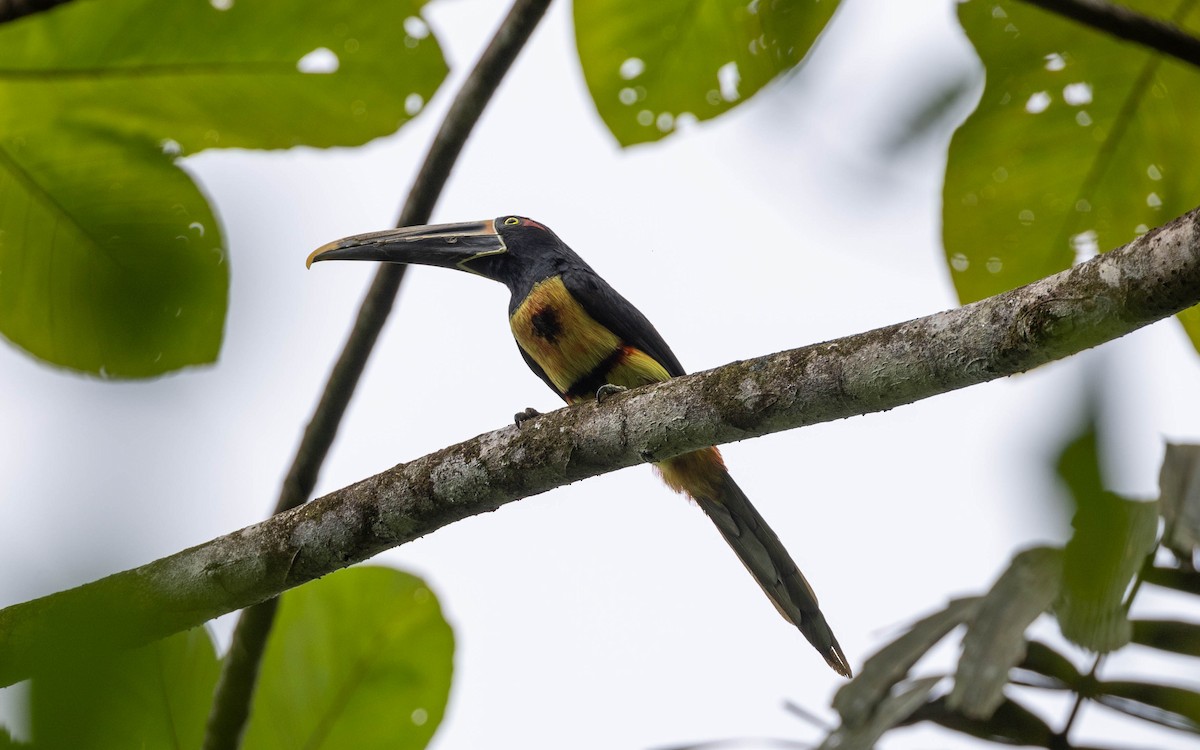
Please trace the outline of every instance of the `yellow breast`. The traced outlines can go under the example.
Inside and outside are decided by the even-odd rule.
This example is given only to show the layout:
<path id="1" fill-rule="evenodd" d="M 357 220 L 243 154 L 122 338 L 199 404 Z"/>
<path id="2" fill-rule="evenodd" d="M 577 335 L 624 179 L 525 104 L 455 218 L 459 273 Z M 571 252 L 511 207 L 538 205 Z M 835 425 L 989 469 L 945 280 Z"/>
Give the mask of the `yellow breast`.
<path id="1" fill-rule="evenodd" d="M 538 283 L 510 317 L 510 326 L 517 343 L 542 369 L 561 395 L 567 393 L 571 386 L 589 374 L 621 347 L 619 338 L 591 317 L 566 289 L 560 277 L 556 276 Z"/>

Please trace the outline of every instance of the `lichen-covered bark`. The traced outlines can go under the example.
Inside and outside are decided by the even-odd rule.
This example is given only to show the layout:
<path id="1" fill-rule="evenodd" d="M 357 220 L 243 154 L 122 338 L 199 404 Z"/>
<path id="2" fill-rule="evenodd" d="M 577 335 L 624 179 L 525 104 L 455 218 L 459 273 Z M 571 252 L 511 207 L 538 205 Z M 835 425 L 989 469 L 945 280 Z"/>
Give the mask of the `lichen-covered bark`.
<path id="1" fill-rule="evenodd" d="M 26 678 L 41 661 L 95 648 L 134 646 L 251 604 L 472 515 L 591 476 L 713 445 L 899 406 L 951 390 L 1021 372 L 1118 337 L 1200 302 L 1200 213 L 1198 209 L 1118 250 L 1034 284 L 958 309 L 836 340 L 741 362 L 561 410 L 460 443 L 369 478 L 266 521 L 152 563 L 71 590 L 0 610 L 0 686 Z"/>

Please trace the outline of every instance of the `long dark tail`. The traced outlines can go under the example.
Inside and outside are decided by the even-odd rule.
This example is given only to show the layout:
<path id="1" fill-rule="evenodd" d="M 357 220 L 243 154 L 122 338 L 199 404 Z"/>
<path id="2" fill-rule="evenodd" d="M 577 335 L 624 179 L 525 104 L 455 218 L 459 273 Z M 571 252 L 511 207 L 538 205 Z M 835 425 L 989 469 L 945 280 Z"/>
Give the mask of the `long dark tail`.
<path id="1" fill-rule="evenodd" d="M 849 678 L 853 674 L 842 650 L 819 608 L 816 595 L 781 542 L 726 470 L 717 449 L 709 448 L 662 462 L 658 467 L 669 486 L 692 497 L 716 525 L 721 534 L 783 617 L 797 627 L 836 672 Z"/>

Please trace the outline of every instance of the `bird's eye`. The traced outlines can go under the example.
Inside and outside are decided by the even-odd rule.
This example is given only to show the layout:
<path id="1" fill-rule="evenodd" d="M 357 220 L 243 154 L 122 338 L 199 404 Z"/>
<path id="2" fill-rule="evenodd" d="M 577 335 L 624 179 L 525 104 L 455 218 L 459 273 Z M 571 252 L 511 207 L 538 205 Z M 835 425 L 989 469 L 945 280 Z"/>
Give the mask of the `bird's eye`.
<path id="1" fill-rule="evenodd" d="M 504 220 L 504 224 L 511 226 L 516 225 L 520 223 L 520 219 L 516 217 L 509 217 Z"/>

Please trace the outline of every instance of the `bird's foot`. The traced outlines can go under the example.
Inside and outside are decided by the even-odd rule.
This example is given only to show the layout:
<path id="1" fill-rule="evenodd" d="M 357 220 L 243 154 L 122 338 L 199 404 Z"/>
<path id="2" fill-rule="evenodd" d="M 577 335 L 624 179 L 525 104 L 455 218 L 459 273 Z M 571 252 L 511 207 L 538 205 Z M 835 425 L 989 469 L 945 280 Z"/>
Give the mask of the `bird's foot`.
<path id="1" fill-rule="evenodd" d="M 522 411 L 515 414 L 513 419 L 517 427 L 522 427 L 525 422 L 536 417 L 541 416 L 540 412 L 533 408 L 529 407 Z"/>
<path id="2" fill-rule="evenodd" d="M 602 403 L 611 396 L 624 391 L 628 390 L 626 387 L 613 384 L 604 384 L 596 392 L 596 399 L 597 403 Z"/>

